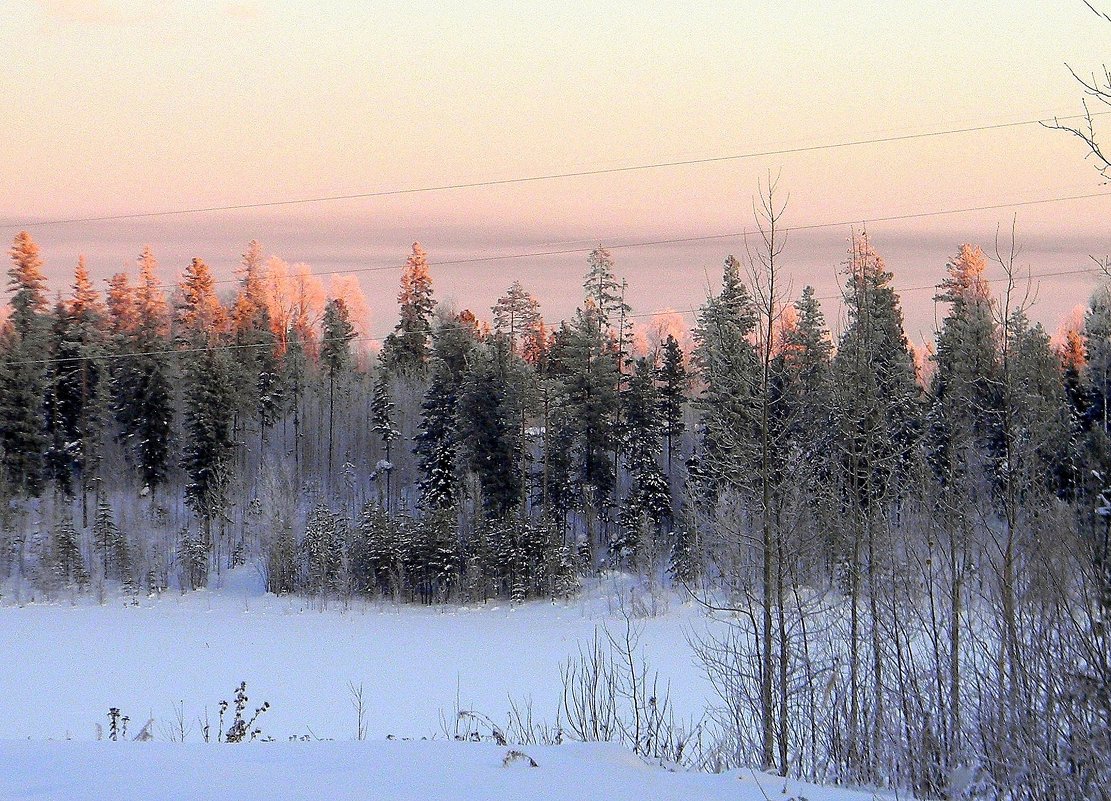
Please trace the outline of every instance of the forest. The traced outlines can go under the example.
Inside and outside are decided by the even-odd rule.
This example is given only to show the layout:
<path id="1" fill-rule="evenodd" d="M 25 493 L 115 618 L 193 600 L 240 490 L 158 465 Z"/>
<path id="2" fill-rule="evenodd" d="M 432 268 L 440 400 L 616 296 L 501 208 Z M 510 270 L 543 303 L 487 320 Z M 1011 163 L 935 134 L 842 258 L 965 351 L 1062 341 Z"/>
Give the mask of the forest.
<path id="1" fill-rule="evenodd" d="M 362 596 L 425 604 L 562 598 L 600 571 L 626 571 L 652 589 L 671 586 L 731 623 L 731 635 L 693 643 L 722 703 L 713 720 L 714 747 L 697 751 L 698 767 L 714 771 L 747 764 L 824 783 L 911 788 L 920 798 L 1007 791 L 1014 798 L 1108 798 L 1111 773 L 1111 496 L 1108 401 L 1111 390 L 1111 279 L 1104 275 L 1081 326 L 1057 341 L 1030 319 L 1031 295 L 1011 237 L 989 251 L 964 243 L 940 270 L 935 299 L 946 309 L 934 344 L 921 360 L 907 341 L 893 275 L 864 231 L 851 231 L 841 273 L 844 324 L 835 339 L 812 288 L 787 297 L 780 206 L 771 186 L 757 205 L 758 238 L 739 258 L 725 257 L 719 286 L 704 300 L 689 342 L 672 332 L 638 339 L 614 258 L 600 245 L 587 258 L 581 305 L 572 318 L 553 325 L 521 282 L 513 282 L 487 315 L 437 304 L 426 252 L 415 243 L 402 271 L 396 327 L 375 350 L 360 340 L 345 296 L 315 299 L 311 279 L 249 242 L 232 292 L 223 292 L 203 259 L 192 259 L 176 284 L 164 284 L 152 247 L 98 292 L 79 258 L 70 290 L 51 299 L 38 246 L 25 231 L 11 245 L 10 300 L 0 350 L 0 590 L 16 601 L 197 590 L 243 564 L 262 570 L 268 591 L 339 603 Z"/>

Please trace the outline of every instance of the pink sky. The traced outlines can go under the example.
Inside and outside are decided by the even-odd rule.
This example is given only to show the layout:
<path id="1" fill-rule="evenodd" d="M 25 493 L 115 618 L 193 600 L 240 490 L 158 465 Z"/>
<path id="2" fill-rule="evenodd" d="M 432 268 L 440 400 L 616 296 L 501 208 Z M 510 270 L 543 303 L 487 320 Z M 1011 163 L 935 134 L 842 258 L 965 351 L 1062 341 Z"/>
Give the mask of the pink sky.
<path id="1" fill-rule="evenodd" d="M 153 6 L 133 0 L 14 0 L 0 29 L 0 90 L 19 105 L 0 120 L 0 236 L 9 239 L 22 224 L 49 219 L 279 200 L 665 161 L 1034 118 L 1079 109 L 1079 95 L 1062 64 L 1098 69 L 1109 29 L 1078 2 L 1047 7 L 1035 2 L 896 3 L 734 4 L 606 3 L 582 7 L 482 2 L 432 3 L 187 3 Z M 1032 126 L 847 149 L 517 185 L 275 209 L 33 228 L 56 286 L 63 286 L 79 251 L 87 254 L 94 277 L 103 278 L 131 262 L 144 242 L 153 244 L 168 282 L 197 254 L 227 275 L 248 238 L 260 237 L 269 252 L 328 271 L 401 264 L 413 240 L 423 241 L 433 261 L 579 246 L 726 233 L 751 225 L 751 196 L 767 170 L 782 171 L 781 187 L 790 192 L 788 225 L 871 220 L 896 215 L 1087 193 L 1104 189 L 1076 140 Z M 566 316 L 576 304 L 585 255 L 569 255 L 433 268 L 439 295 L 482 312 L 514 277 L 538 293 L 550 317 Z M 738 239 L 614 251 L 638 311 L 697 304 L 726 253 L 744 250 Z M 1012 218 L 1003 210 L 868 225 L 901 287 L 933 283 L 963 240 L 990 246 L 996 225 Z M 1079 269 L 1107 251 L 1107 199 L 1016 208 L 1024 263 L 1035 273 Z M 848 226 L 793 236 L 784 258 L 796 289 L 807 283 L 832 296 Z M 1037 316 L 1052 323 L 1087 296 L 1094 279 L 1079 275 L 1043 280 Z M 396 272 L 361 273 L 378 330 L 393 325 Z M 911 338 L 930 335 L 935 315 L 928 290 L 904 297 Z"/>

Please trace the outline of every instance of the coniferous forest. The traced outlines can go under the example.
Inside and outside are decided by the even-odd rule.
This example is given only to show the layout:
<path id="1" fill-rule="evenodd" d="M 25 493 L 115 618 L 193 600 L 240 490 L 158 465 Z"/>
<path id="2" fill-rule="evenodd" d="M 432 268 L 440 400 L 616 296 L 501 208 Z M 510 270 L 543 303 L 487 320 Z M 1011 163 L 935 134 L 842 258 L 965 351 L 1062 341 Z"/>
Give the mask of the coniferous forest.
<path id="1" fill-rule="evenodd" d="M 1056 343 L 1030 316 L 1029 291 L 1010 249 L 960 245 L 938 270 L 936 298 L 944 313 L 931 353 L 918 361 L 906 337 L 892 273 L 865 233 L 852 231 L 840 270 L 844 321 L 835 339 L 812 288 L 786 295 L 779 208 L 770 189 L 758 210 L 759 245 L 743 259 L 725 257 L 719 285 L 698 310 L 692 338 L 637 342 L 617 263 L 601 245 L 586 260 L 581 304 L 571 320 L 545 321 L 536 298 L 514 281 L 491 310 L 454 310 L 437 303 L 427 256 L 415 243 L 402 271 L 396 327 L 375 351 L 360 340 L 345 298 L 314 299 L 306 276 L 249 242 L 233 292 L 222 292 L 205 261 L 160 266 L 151 247 L 98 291 L 79 258 L 69 291 L 51 295 L 33 236 L 21 232 L 10 247 L 9 309 L 0 341 L 0 570 L 5 595 L 22 599 L 197 590 L 242 564 L 262 570 L 268 590 L 338 603 L 361 597 L 427 604 L 568 597 L 599 571 L 627 571 L 650 587 L 671 586 L 732 622 L 730 636 L 694 639 L 695 651 L 724 703 L 704 769 L 751 765 L 823 782 L 912 788 L 920 797 L 948 797 L 966 765 L 968 792 L 1006 789 L 1017 798 L 1107 798 L 1111 747 L 1111 283 L 1105 279 L 1092 295 L 1083 327 Z"/>

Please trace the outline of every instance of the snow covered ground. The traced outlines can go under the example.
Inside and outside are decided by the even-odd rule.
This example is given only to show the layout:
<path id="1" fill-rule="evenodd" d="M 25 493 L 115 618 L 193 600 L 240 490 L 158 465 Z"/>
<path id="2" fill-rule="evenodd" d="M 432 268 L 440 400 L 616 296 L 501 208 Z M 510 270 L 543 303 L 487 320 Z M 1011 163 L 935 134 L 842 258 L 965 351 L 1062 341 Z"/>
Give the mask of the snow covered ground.
<path id="1" fill-rule="evenodd" d="M 157 740 L 181 708 L 197 739 L 197 720 L 246 680 L 252 705 L 269 700 L 271 708 L 260 721 L 264 732 L 280 740 L 300 735 L 340 739 L 354 738 L 356 723 L 348 684 L 363 685 L 367 738 L 441 736 L 440 712 L 453 716 L 455 705 L 503 721 L 511 699 L 532 700 L 534 716 L 554 723 L 560 691 L 560 663 L 590 641 L 598 627 L 623 628 L 620 605 L 629 606 L 630 585 L 622 576 L 594 584 L 581 596 L 565 603 L 534 602 L 515 607 L 503 602 L 464 607 L 356 603 L 345 610 L 337 604 L 321 610 L 305 599 L 265 595 L 249 568 L 230 575 L 222 588 L 132 602 L 116 596 L 101 605 L 87 597 L 47 604 L 0 605 L 0 738 L 96 739 L 96 725 L 107 726 L 107 709 L 117 707 L 137 725 L 154 717 Z M 668 681 L 680 717 L 700 717 L 710 691 L 685 640 L 688 631 L 708 625 L 696 606 L 671 596 L 662 615 L 638 619 L 645 658 Z"/>
<path id="2" fill-rule="evenodd" d="M 621 577 L 601 579 L 570 602 L 433 607 L 384 604 L 333 605 L 323 609 L 303 599 L 265 595 L 255 572 L 245 569 L 226 576 L 218 589 L 134 600 L 113 596 L 100 605 L 90 597 L 22 605 L 0 601 L 0 799 L 177 798 L 607 799 L 790 798 L 824 799 L 866 797 L 790 784 L 782 796 L 783 780 L 740 772 L 718 776 L 670 772 L 646 765 L 617 745 L 581 744 L 523 748 L 540 767 L 501 766 L 509 748 L 487 743 L 459 743 L 445 739 L 443 720 L 451 727 L 455 709 L 472 709 L 503 725 L 510 701 L 531 702 L 534 719 L 554 723 L 560 692 L 560 664 L 590 642 L 600 626 L 623 631 L 623 612 L 652 602 Z M 644 657 L 669 685 L 678 718 L 699 718 L 712 693 L 686 642 L 688 634 L 710 625 L 696 604 L 673 595 L 660 600 L 654 616 L 637 617 Z M 224 745 L 201 742 L 200 719 L 207 715 L 215 730 L 218 701 L 231 699 L 240 680 L 248 682 L 249 711 L 266 700 L 272 707 L 258 721 L 263 733 L 277 742 Z M 129 738 L 150 718 L 155 742 L 94 742 L 107 728 L 110 706 L 131 717 Z M 354 742 L 357 725 L 349 684 L 363 687 L 366 742 Z"/>
<path id="3" fill-rule="evenodd" d="M 733 772 L 717 775 L 671 772 L 643 764 L 634 755 L 612 744 L 570 744 L 520 749 L 538 765 L 532 768 L 525 759 L 505 761 L 509 749 L 486 743 L 439 741 L 256 743 L 237 746 L 161 743 L 76 743 L 0 742 L 0 799 L 102 801 L 245 799 L 334 801 L 378 799 L 393 801 L 512 801 L 519 798 L 533 801 L 698 801 L 702 800 L 769 801 L 806 798 L 810 801 L 865 801 L 873 796 L 819 788 L 752 772 Z"/>

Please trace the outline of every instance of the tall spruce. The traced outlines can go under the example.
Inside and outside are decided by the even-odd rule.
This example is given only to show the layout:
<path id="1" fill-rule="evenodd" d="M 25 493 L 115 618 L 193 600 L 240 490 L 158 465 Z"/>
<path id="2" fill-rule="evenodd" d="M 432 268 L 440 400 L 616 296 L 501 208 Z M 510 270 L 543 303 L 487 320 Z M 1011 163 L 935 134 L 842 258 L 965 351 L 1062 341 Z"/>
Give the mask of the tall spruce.
<path id="1" fill-rule="evenodd" d="M 43 356 L 47 353 L 48 335 L 47 305 L 42 261 L 38 247 L 28 232 L 24 231 L 16 235 L 10 252 L 12 265 L 8 270 L 11 313 L 3 328 L 0 343 L 0 455 L 6 483 L 18 493 L 37 496 L 44 487 L 44 455 L 48 444 L 45 425 L 44 398 L 46 371 Z"/>
<path id="2" fill-rule="evenodd" d="M 200 259 L 193 259 L 186 271 L 181 287 L 181 301 L 177 309 L 178 339 L 186 348 L 185 359 L 184 417 L 186 436 L 182 465 L 189 479 L 185 488 L 186 500 L 201 522 L 203 537 L 199 547 L 210 548 L 213 543 L 213 522 L 223 522 L 230 500 L 228 492 L 233 473 L 233 449 L 235 444 L 232 428 L 235 405 L 235 375 L 227 347 L 227 316 L 214 291 L 214 279 L 208 266 Z"/>
<path id="3" fill-rule="evenodd" d="M 170 359 L 166 352 L 170 330 L 169 308 L 157 275 L 157 261 L 148 245 L 139 256 L 139 282 L 132 292 L 123 293 L 127 284 L 118 281 L 111 297 L 114 323 L 118 330 L 115 337 L 120 369 L 113 376 L 115 413 L 121 427 L 121 435 L 133 456 L 143 483 L 153 490 L 165 481 L 171 458 L 174 417 L 173 377 Z M 126 319 L 125 314 L 134 316 L 132 320 Z"/>
<path id="4" fill-rule="evenodd" d="M 330 485 L 333 465 L 335 401 L 335 393 L 337 381 L 342 380 L 352 363 L 350 344 L 356 334 L 346 302 L 341 298 L 334 298 L 329 300 L 326 306 L 323 319 L 323 336 L 321 346 L 321 361 L 327 377 L 328 387 L 328 438 L 326 477 Z"/>

